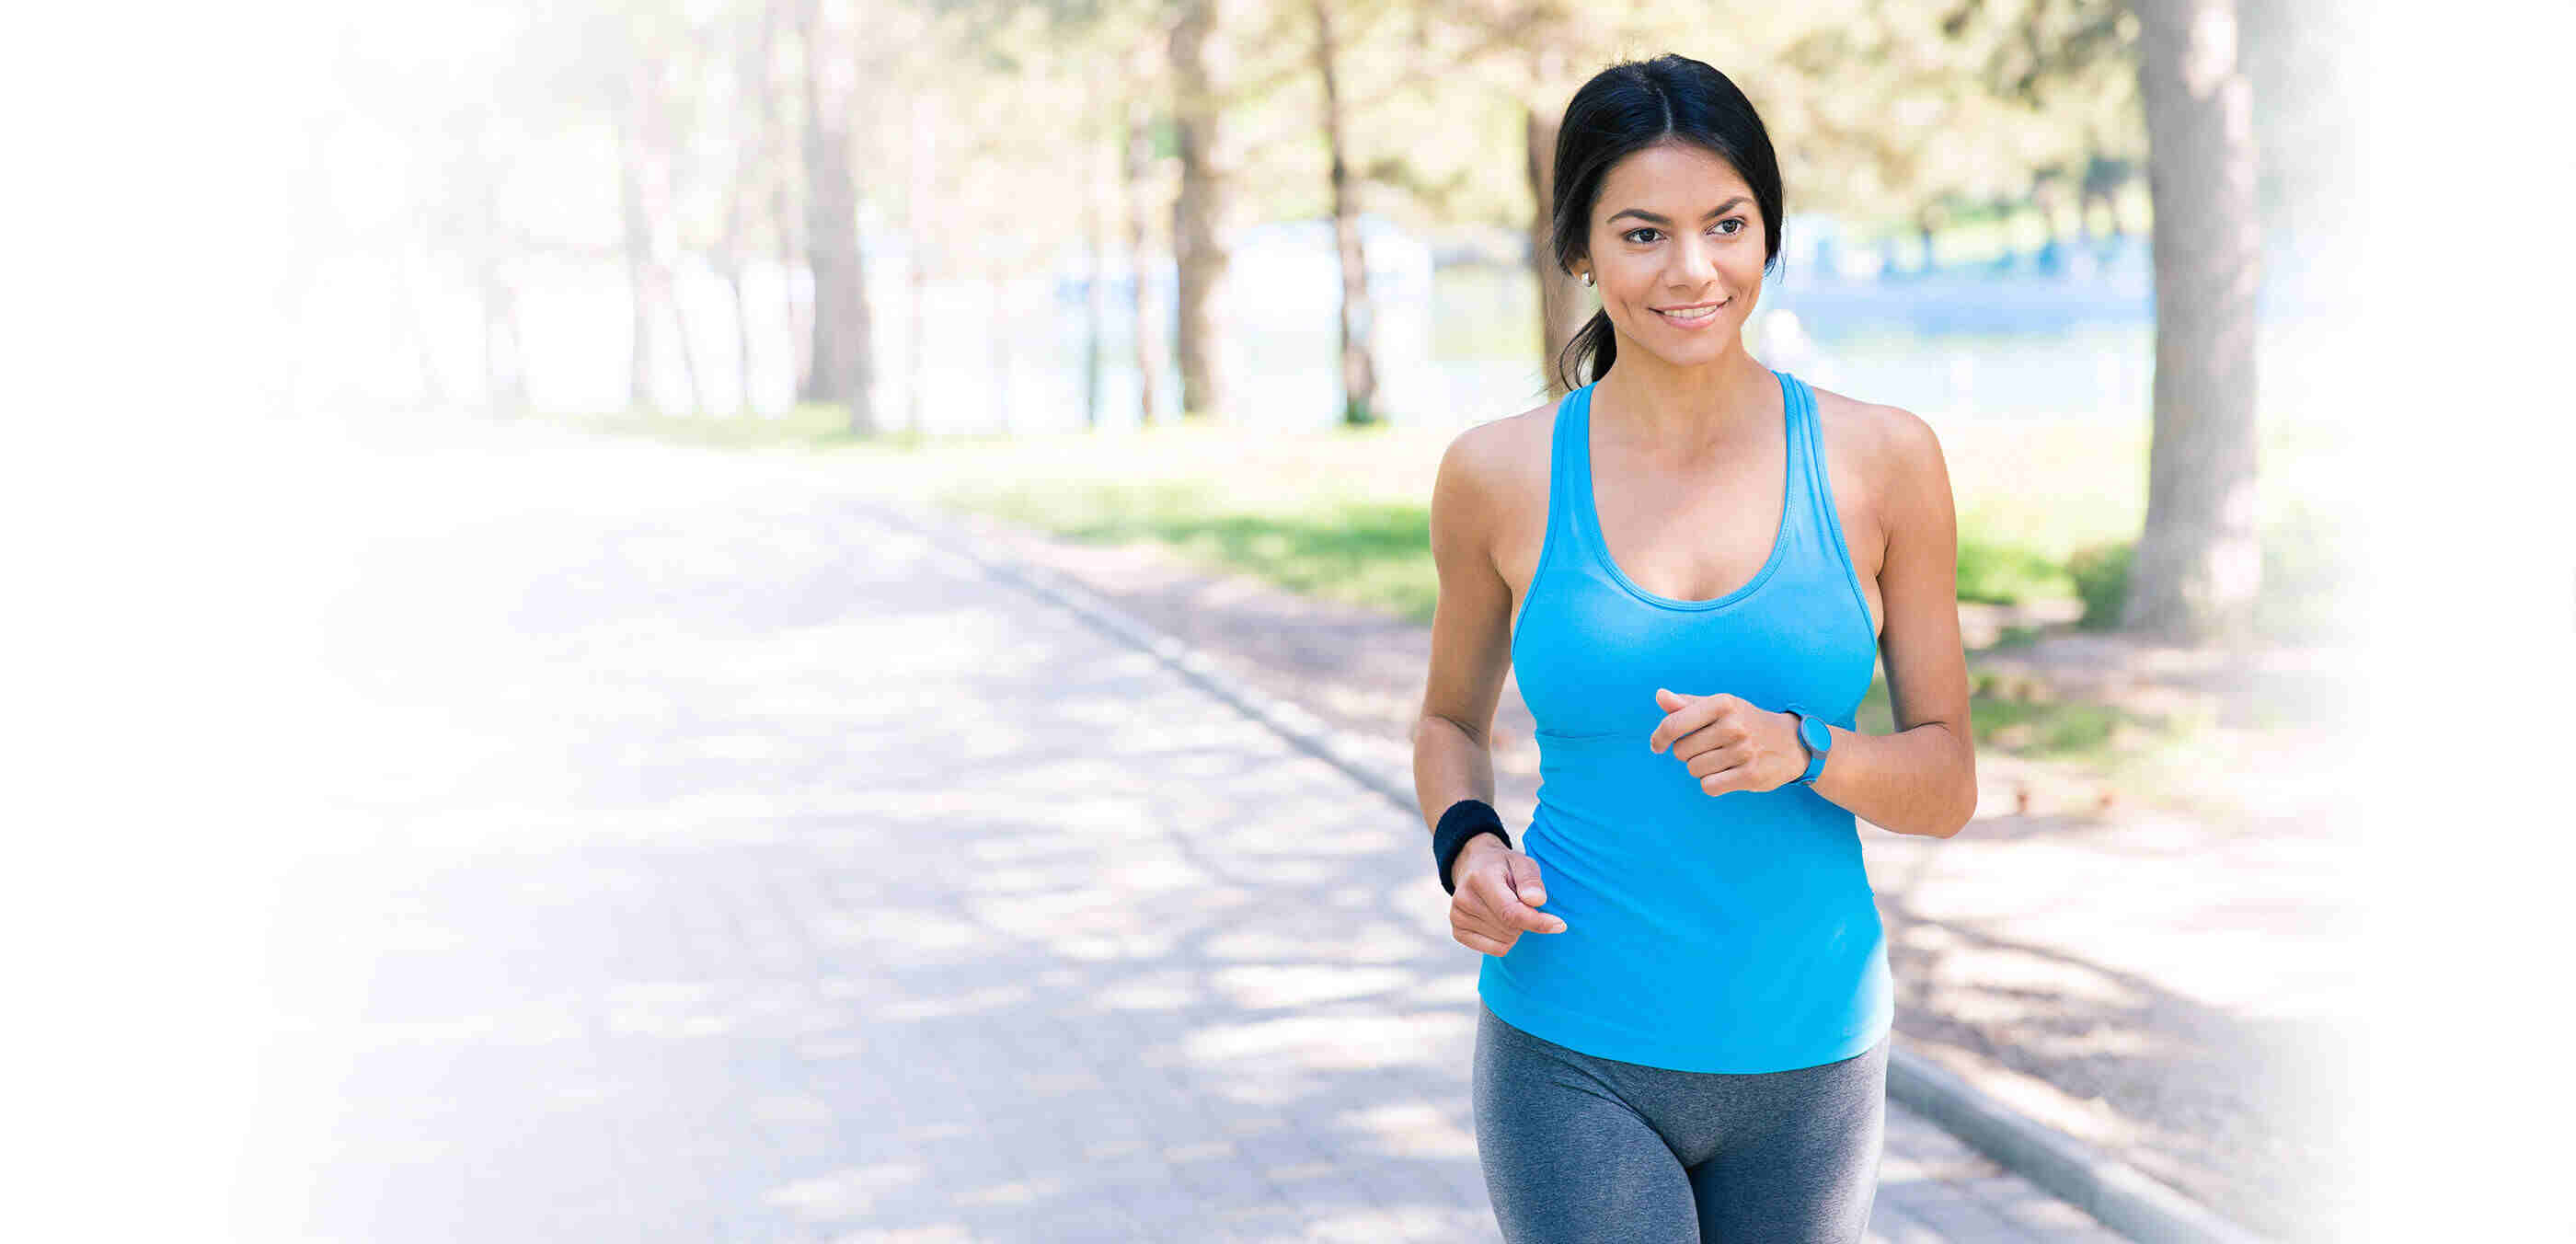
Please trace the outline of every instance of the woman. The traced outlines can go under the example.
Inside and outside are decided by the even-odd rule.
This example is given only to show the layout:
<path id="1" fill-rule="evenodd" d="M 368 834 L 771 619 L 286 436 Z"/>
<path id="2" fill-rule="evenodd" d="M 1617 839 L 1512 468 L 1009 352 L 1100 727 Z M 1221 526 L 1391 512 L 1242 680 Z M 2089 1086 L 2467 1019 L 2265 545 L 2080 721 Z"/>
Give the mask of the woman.
<path id="1" fill-rule="evenodd" d="M 1483 953 L 1473 1085 L 1480 1158 L 1503 1234 L 1513 1242 L 1860 1239 L 1875 1198 L 1892 1002 L 1885 950 L 1854 817 L 1896 832 L 1949 838 L 1971 817 L 1976 788 L 1955 588 L 1955 521 L 1944 459 L 1930 427 L 1911 413 L 1815 389 L 1748 356 L 1740 332 L 1779 253 L 1783 187 L 1765 127 L 1735 84 L 1704 62 L 1671 55 L 1606 68 L 1568 103 L 1554 166 L 1553 258 L 1603 302 L 1559 363 L 1564 399 L 1459 434 L 1439 464 L 1430 529 L 1441 584 L 1414 768 L 1457 941 Z M 1508 669 L 1536 718 L 1542 787 L 1522 850 L 1493 811 L 1489 726 Z M 1883 647 L 1898 732 L 1871 736 L 1852 727 Z"/>

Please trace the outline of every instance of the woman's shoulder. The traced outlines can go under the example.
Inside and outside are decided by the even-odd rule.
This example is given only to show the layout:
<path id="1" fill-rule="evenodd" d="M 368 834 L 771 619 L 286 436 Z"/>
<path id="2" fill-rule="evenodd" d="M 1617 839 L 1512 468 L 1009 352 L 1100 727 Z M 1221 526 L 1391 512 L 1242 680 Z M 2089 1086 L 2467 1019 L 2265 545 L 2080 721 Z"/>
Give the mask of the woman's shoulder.
<path id="1" fill-rule="evenodd" d="M 1901 473 L 1924 466 L 1939 456 L 1938 436 L 1929 423 L 1910 410 L 1896 405 L 1867 402 L 1809 383 L 1815 402 L 1820 435 L 1825 439 L 1828 456 L 1856 462 L 1867 468 L 1875 479 L 1886 480 L 1888 472 Z"/>
<path id="2" fill-rule="evenodd" d="M 1479 493 L 1511 497 L 1535 486 L 1543 496 L 1547 487 L 1554 413 L 1561 399 L 1553 399 L 1526 410 L 1470 425 L 1454 435 L 1444 453 L 1442 471 L 1456 470 Z"/>

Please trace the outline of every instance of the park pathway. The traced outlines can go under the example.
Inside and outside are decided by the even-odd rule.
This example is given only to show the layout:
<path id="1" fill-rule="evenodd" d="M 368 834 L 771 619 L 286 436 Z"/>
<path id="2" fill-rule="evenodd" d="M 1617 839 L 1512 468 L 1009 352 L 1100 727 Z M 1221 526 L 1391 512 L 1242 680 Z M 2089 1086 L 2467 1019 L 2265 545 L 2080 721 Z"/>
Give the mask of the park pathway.
<path id="1" fill-rule="evenodd" d="M 812 466 L 522 429 L 342 455 L 367 512 L 344 516 L 332 606 L 316 633 L 341 753 L 313 766 L 334 815 L 269 880 L 259 1118 L 236 1182 L 240 1238 L 381 1241 L 1497 1240 L 1476 1153 L 1469 1090 L 1477 955 L 1451 941 L 1418 821 L 1111 635 L 907 534 Z M 1873 1240 L 2112 1240 L 2118 1238 L 1891 1102 Z"/>

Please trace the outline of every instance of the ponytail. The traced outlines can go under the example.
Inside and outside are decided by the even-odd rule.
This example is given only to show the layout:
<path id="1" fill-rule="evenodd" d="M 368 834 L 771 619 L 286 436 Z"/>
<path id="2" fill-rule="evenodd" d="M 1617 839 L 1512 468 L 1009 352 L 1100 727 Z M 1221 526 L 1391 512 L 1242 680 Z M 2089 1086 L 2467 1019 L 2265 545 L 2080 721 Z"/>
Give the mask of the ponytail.
<path id="1" fill-rule="evenodd" d="M 1584 383 L 1596 381 L 1605 375 L 1615 361 L 1615 331 L 1605 308 L 1595 312 L 1580 330 L 1572 335 L 1561 352 L 1558 361 L 1559 380 L 1568 392 L 1580 386 L 1573 377 L 1587 370 L 1589 374 Z"/>

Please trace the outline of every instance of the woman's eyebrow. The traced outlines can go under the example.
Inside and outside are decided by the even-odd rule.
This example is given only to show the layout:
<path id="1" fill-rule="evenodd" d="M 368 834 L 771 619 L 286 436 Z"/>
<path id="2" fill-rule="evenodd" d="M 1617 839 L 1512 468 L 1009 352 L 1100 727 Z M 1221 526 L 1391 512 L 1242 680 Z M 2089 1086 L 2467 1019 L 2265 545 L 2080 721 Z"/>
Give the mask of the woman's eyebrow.
<path id="1" fill-rule="evenodd" d="M 1613 222 L 1623 216 L 1634 216 L 1655 225 L 1670 225 L 1670 221 L 1663 216 L 1640 209 L 1628 208 L 1612 214 L 1608 219 Z M 1738 195 L 1729 199 L 1709 211 L 1703 219 L 1712 218 L 1746 202 L 1745 196 Z"/>

